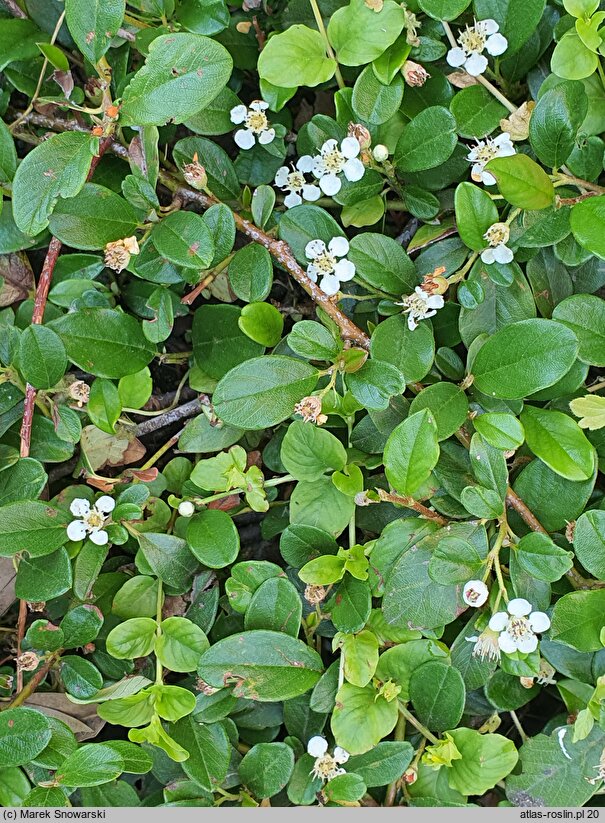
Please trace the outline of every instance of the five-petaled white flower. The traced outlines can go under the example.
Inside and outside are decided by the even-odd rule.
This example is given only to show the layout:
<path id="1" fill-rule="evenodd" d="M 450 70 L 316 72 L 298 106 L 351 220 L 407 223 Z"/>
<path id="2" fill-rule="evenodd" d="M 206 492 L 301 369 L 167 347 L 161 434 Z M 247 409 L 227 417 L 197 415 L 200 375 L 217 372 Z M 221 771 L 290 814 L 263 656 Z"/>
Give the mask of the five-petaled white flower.
<path id="1" fill-rule="evenodd" d="M 244 104 L 234 107 L 230 112 L 230 119 L 235 125 L 244 124 L 245 128 L 237 130 L 234 135 L 235 142 L 241 149 L 251 149 L 255 144 L 256 140 L 263 145 L 271 143 L 275 137 L 275 130 L 271 127 L 265 112 L 269 104 L 261 100 L 254 100 L 248 108 Z"/>
<path id="2" fill-rule="evenodd" d="M 515 154 L 515 149 L 511 140 L 509 132 L 504 132 L 495 138 L 488 137 L 484 140 L 478 140 L 467 156 L 467 160 L 473 164 L 471 171 L 471 177 L 475 182 L 479 182 L 490 186 L 496 184 L 496 179 L 489 171 L 485 170 L 486 164 L 493 159 L 499 157 L 507 157 Z"/>
<path id="3" fill-rule="evenodd" d="M 321 195 L 321 190 L 313 183 L 308 183 L 305 177 L 305 173 L 312 172 L 314 165 L 314 159 L 309 155 L 305 155 L 300 157 L 296 164 L 296 169 L 290 170 L 287 166 L 283 166 L 278 169 L 275 178 L 275 184 L 283 190 L 289 192 L 284 199 L 284 204 L 288 209 L 301 204 L 303 200 L 310 201 L 316 201 Z"/>
<path id="4" fill-rule="evenodd" d="M 512 250 L 505 244 L 509 241 L 510 231 L 507 223 L 495 223 L 487 230 L 483 236 L 487 241 L 489 246 L 481 252 L 481 259 L 484 263 L 489 264 L 496 262 L 502 264 L 506 264 L 512 261 L 514 256 Z"/>
<path id="5" fill-rule="evenodd" d="M 307 267 L 307 274 L 313 282 L 317 282 L 320 276 L 319 288 L 328 295 L 335 295 L 340 290 L 340 283 L 351 280 L 355 274 L 355 265 L 346 258 L 349 248 L 348 240 L 343 237 L 333 237 L 327 245 L 321 239 L 311 240 L 305 247 L 305 256 L 311 261 Z"/>
<path id="6" fill-rule="evenodd" d="M 403 298 L 402 302 L 397 302 L 396 305 L 404 306 L 403 313 L 408 315 L 408 326 L 411 331 L 416 329 L 420 320 L 426 319 L 435 315 L 438 309 L 443 308 L 444 304 L 443 296 L 439 294 L 431 294 L 418 285 L 413 294 Z"/>
<path id="7" fill-rule="evenodd" d="M 364 176 L 365 168 L 358 156 L 361 150 L 359 140 L 355 137 L 349 136 L 342 140 L 339 149 L 337 140 L 329 139 L 323 145 L 319 155 L 314 157 L 313 173 L 318 180 L 320 188 L 326 195 L 331 196 L 337 193 L 341 188 L 342 182 L 338 175 L 342 173 L 348 181 L 353 182 L 359 181 Z"/>
<path id="8" fill-rule="evenodd" d="M 485 583 L 480 580 L 470 580 L 464 585 L 463 592 L 463 599 L 466 604 L 473 607 L 478 608 L 485 604 L 489 595 L 489 590 Z"/>
<path id="9" fill-rule="evenodd" d="M 498 644 L 501 651 L 508 654 L 516 652 L 529 653 L 535 651 L 538 646 L 538 638 L 536 634 L 547 630 L 550 626 L 550 619 L 544 612 L 533 611 L 530 603 L 525 598 L 516 598 L 508 602 L 507 612 L 498 612 L 492 616 L 488 624 L 490 629 L 498 633 Z"/>
<path id="10" fill-rule="evenodd" d="M 488 60 L 483 54 L 484 49 L 492 56 L 502 55 L 508 47 L 508 41 L 499 31 L 499 24 L 491 18 L 479 21 L 475 21 L 474 25 L 459 33 L 458 38 L 459 45 L 449 50 L 446 57 L 448 64 L 456 68 L 463 67 L 466 72 L 473 76 L 481 75 L 488 66 Z"/>
<path id="11" fill-rule="evenodd" d="M 107 533 L 103 528 L 108 515 L 112 512 L 116 505 L 114 499 L 107 495 L 103 495 L 95 501 L 92 508 L 88 500 L 81 498 L 75 498 L 70 505 L 70 511 L 77 519 L 72 521 L 67 527 L 67 535 L 70 540 L 75 541 L 81 540 L 87 537 L 95 544 L 101 546 L 107 544 L 109 538 Z"/>
<path id="12" fill-rule="evenodd" d="M 324 781 L 329 781 L 335 777 L 345 773 L 345 769 L 340 767 L 349 760 L 349 753 L 341 747 L 337 746 L 334 748 L 333 755 L 328 754 L 328 742 L 321 736 L 317 735 L 308 740 L 307 753 L 316 759 L 311 773 L 314 777 Z"/>

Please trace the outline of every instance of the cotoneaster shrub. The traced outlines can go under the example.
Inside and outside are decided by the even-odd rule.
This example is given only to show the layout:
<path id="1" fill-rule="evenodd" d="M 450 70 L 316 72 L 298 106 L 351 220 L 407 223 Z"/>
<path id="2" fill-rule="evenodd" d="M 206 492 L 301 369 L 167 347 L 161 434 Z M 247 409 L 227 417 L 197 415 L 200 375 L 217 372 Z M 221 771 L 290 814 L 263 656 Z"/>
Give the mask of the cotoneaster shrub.
<path id="1" fill-rule="evenodd" d="M 605 245 L 603 13 L 597 0 L 285 0 L 227 5 L 224 0 L 0 0 L 0 612 L 0 803 L 6 806 L 336 806 L 598 806 L 605 772 L 605 501 L 600 467 L 605 456 L 605 302 Z"/>

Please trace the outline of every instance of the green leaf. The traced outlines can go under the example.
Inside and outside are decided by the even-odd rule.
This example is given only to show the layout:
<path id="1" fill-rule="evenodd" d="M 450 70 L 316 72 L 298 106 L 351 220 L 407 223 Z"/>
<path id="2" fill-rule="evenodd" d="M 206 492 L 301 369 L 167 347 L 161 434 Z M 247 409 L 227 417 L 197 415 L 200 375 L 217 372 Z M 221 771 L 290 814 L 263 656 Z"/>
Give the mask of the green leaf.
<path id="1" fill-rule="evenodd" d="M 0 556 L 9 557 L 26 550 L 30 557 L 39 557 L 53 552 L 67 542 L 67 534 L 66 529 L 71 517 L 62 511 L 42 502 L 34 501 L 12 503 L 1 508 L 0 525 Z"/>
<path id="2" fill-rule="evenodd" d="M 240 545 L 239 534 L 231 517 L 224 511 L 207 509 L 193 516 L 188 523 L 186 535 L 187 542 L 193 554 L 201 563 L 210 568 L 224 568 L 235 562 L 239 553 Z"/>
<path id="3" fill-rule="evenodd" d="M 220 381 L 212 397 L 217 415 L 227 423 L 246 429 L 263 429 L 277 424 L 291 415 L 297 402 L 314 389 L 318 378 L 318 371 L 307 363 L 284 356 L 270 356 L 250 359 L 228 372 Z"/>
<path id="4" fill-rule="evenodd" d="M 14 141 L 10 131 L 4 122 L 0 118 L 0 184 L 4 185 L 12 181 L 17 167 L 17 156 Z"/>
<path id="5" fill-rule="evenodd" d="M 62 340 L 69 360 L 83 370 L 99 377 L 118 378 L 138 372 L 154 358 L 155 348 L 144 336 L 139 322 L 132 316 L 116 310 L 103 308 L 85 308 L 65 315 L 49 324 Z"/>
<path id="6" fill-rule="evenodd" d="M 380 740 L 391 732 L 396 724 L 398 716 L 397 699 L 389 702 L 370 685 L 361 688 L 345 682 L 338 691 L 334 710 L 331 721 L 331 727 L 336 743 L 352 755 L 360 755 L 373 749 Z"/>
<path id="7" fill-rule="evenodd" d="M 562 166 L 567 160 L 573 149 L 578 131 L 586 116 L 588 108 L 588 98 L 582 82 L 577 81 L 569 81 L 558 84 L 544 93 L 539 99 L 530 119 L 529 130 L 530 143 L 538 158 L 544 165 L 553 168 Z"/>
<path id="8" fill-rule="evenodd" d="M 480 552 L 476 546 L 468 541 L 458 537 L 443 537 L 436 547 L 429 561 L 428 573 L 432 580 L 443 585 L 458 583 L 462 584 L 469 580 L 478 578 L 482 576 L 482 569 L 486 559 L 485 553 Z"/>
<path id="9" fill-rule="evenodd" d="M 239 364 L 261 354 L 263 350 L 261 345 L 247 337 L 240 328 L 241 310 L 235 306 L 219 305 L 203 305 L 195 312 L 192 329 L 193 354 L 196 363 L 206 374 L 215 379 L 221 378 Z"/>
<path id="10" fill-rule="evenodd" d="M 125 0 L 94 0 L 90 2 L 79 0 L 66 0 L 65 7 L 66 22 L 70 32 L 78 48 L 94 66 L 110 47 L 111 38 L 115 37 L 123 21 L 125 9 Z"/>
<path id="11" fill-rule="evenodd" d="M 595 464 L 595 453 L 592 445 L 575 421 L 563 412 L 541 409 L 526 405 L 520 417 L 525 433 L 526 442 L 531 451 L 556 473 L 569 480 L 575 481 L 586 480 L 593 476 Z"/>
<path id="12" fill-rule="evenodd" d="M 281 338 L 284 325 L 284 318 L 277 308 L 269 303 L 257 302 L 243 306 L 238 321 L 239 328 L 252 340 L 267 348 L 277 345 Z"/>
<path id="13" fill-rule="evenodd" d="M 466 693 L 464 682 L 458 670 L 452 666 L 438 660 L 425 663 L 413 672 L 410 682 L 410 697 L 417 717 L 425 726 L 431 730 L 439 733 L 456 726 L 461 719 L 464 708 Z"/>
<path id="14" fill-rule="evenodd" d="M 587 47 L 573 29 L 566 32 L 556 45 L 551 58 L 551 67 L 553 72 L 560 77 L 569 80 L 581 80 L 589 77 L 598 69 L 599 57 Z"/>
<path id="15" fill-rule="evenodd" d="M 593 590 L 591 591 L 576 591 L 565 595 L 555 603 L 552 615 L 552 621 L 550 633 L 550 639 L 584 652 L 601 650 L 602 646 L 600 635 L 602 629 L 605 624 L 605 590 Z"/>
<path id="16" fill-rule="evenodd" d="M 213 791 L 215 787 L 222 784 L 226 776 L 230 760 L 231 746 L 224 727 L 220 723 L 206 724 L 198 723 L 189 717 L 185 717 L 171 727 L 171 732 L 178 744 L 184 748 L 189 755 L 182 765 L 184 772 L 193 780 L 208 791 Z"/>
<path id="17" fill-rule="evenodd" d="M 579 345 L 578 357 L 581 361 L 591 365 L 601 366 L 605 365 L 605 301 L 595 295 L 587 294 L 576 294 L 567 298 L 557 305 L 553 312 L 553 318 L 571 329 L 577 337 Z"/>
<path id="18" fill-rule="evenodd" d="M 51 731 L 50 724 L 46 716 L 40 712 L 30 708 L 20 707 L 3 711 L 0 715 L 0 767 L 17 766 L 30 762 L 45 749 L 51 738 Z"/>
<path id="19" fill-rule="evenodd" d="M 380 56 L 399 36 L 404 26 L 404 14 L 400 6 L 392 0 L 386 0 L 379 14 L 368 7 L 363 0 L 351 0 L 350 4 L 340 8 L 332 14 L 328 26 L 328 37 L 337 54 L 338 62 L 346 66 L 358 66 L 371 62 Z"/>
<path id="20" fill-rule="evenodd" d="M 336 60 L 327 56 L 324 42 L 320 33 L 303 25 L 294 25 L 282 32 L 270 37 L 259 57 L 258 70 L 261 78 L 275 86 L 283 85 L 285 77 L 290 86 L 316 86 L 329 80 L 334 74 L 336 67 Z"/>
<path id="21" fill-rule="evenodd" d="M 540 210 L 551 206 L 554 198 L 554 190 L 553 185 L 545 171 L 534 161 L 525 154 L 516 154 L 509 157 L 495 158 L 487 164 L 486 169 L 496 178 L 500 192 L 511 205 L 524 209 Z"/>
<path id="22" fill-rule="evenodd" d="M 462 757 L 453 761 L 448 773 L 449 786 L 464 795 L 481 795 L 492 788 L 512 771 L 518 760 L 518 753 L 513 742 L 498 734 L 481 734 L 477 731 L 467 728 L 460 728 L 449 732 Z"/>
<path id="23" fill-rule="evenodd" d="M 583 247 L 600 258 L 605 260 L 605 243 L 604 239 L 605 215 L 605 195 L 591 197 L 578 203 L 572 208 L 570 221 L 573 234 L 578 243 Z"/>
<path id="24" fill-rule="evenodd" d="M 47 327 L 38 325 L 31 325 L 24 330 L 20 337 L 20 355 L 21 372 L 26 381 L 36 388 L 41 389 L 48 389 L 53 387 L 63 376 L 67 367 L 67 359 L 65 349 L 61 340 L 56 333 Z"/>
<path id="25" fill-rule="evenodd" d="M 246 753 L 239 766 L 238 772 L 243 784 L 258 798 L 272 797 L 280 792 L 288 783 L 294 767 L 294 753 L 288 744 L 279 743 L 259 743 L 255 745 Z"/>
<path id="26" fill-rule="evenodd" d="M 548 582 L 554 582 L 560 579 L 573 565 L 573 553 L 566 551 L 558 546 L 546 535 L 534 532 L 522 537 L 516 548 L 516 555 L 520 566 L 533 577 Z"/>
<path id="27" fill-rule="evenodd" d="M 112 604 L 112 612 L 122 618 L 141 617 L 155 617 L 157 610 L 157 600 L 158 580 L 145 575 L 136 575 L 125 582 L 114 596 Z"/>
<path id="28" fill-rule="evenodd" d="M 98 378 L 93 381 L 90 392 L 87 408 L 91 421 L 101 430 L 111 434 L 115 432 L 115 425 L 120 416 L 122 409 L 118 389 L 112 381 L 102 378 Z"/>
<path id="29" fill-rule="evenodd" d="M 400 777 L 409 765 L 413 756 L 413 747 L 406 741 L 384 741 L 379 743 L 371 750 L 364 754 L 352 756 L 349 760 L 347 766 L 347 771 L 357 773 L 364 781 L 368 788 L 386 785 Z"/>
<path id="30" fill-rule="evenodd" d="M 288 428 L 281 447 L 281 460 L 287 472 L 291 474 L 298 480 L 314 481 L 330 470 L 342 470 L 347 462 L 346 450 L 340 441 L 328 431 L 300 421 L 294 421 Z"/>
<path id="31" fill-rule="evenodd" d="M 462 426 L 466 419 L 468 411 L 468 403 L 465 393 L 457 385 L 443 382 L 426 387 L 412 401 L 409 412 L 410 416 L 425 409 L 429 412 L 434 421 L 437 431 L 437 437 L 439 441 L 447 439 Z"/>
<path id="32" fill-rule="evenodd" d="M 208 684 L 220 688 L 233 683 L 233 694 L 238 697 L 244 697 L 260 701 L 286 700 L 304 693 L 314 686 L 323 670 L 323 664 L 319 655 L 300 640 L 274 631 L 255 630 L 235 634 L 219 641 L 203 654 L 197 672 Z"/>
<path id="33" fill-rule="evenodd" d="M 270 293 L 273 281 L 273 267 L 271 257 L 266 248 L 258 243 L 250 243 L 237 251 L 229 265 L 228 271 L 230 284 L 235 294 L 246 303 L 259 302 L 265 300 Z"/>
<path id="34" fill-rule="evenodd" d="M 327 799 L 332 802 L 341 805 L 345 805 L 359 801 L 365 794 L 367 788 L 361 776 L 351 773 L 344 773 L 332 778 L 325 786 L 323 791 Z"/>
<path id="35" fill-rule="evenodd" d="M 456 189 L 455 196 L 455 202 L 456 222 L 461 240 L 471 249 L 478 251 L 484 249 L 487 243 L 484 236 L 489 227 L 499 220 L 497 207 L 486 191 L 470 183 L 460 183 Z"/>
<path id="36" fill-rule="evenodd" d="M 398 368 L 404 377 L 406 384 L 422 380 L 429 371 L 433 363 L 435 355 L 435 345 L 433 333 L 429 324 L 420 324 L 415 330 L 410 330 L 406 320 L 401 314 L 386 319 L 379 323 L 372 334 L 370 350 L 372 358 L 390 363 Z"/>
<path id="37" fill-rule="evenodd" d="M 403 495 L 413 495 L 428 478 L 439 458 L 439 449 L 436 423 L 428 410 L 424 409 L 406 419 L 395 428 L 387 441 L 384 452 L 385 471 L 387 478 L 396 491 Z"/>
<path id="38" fill-rule="evenodd" d="M 87 183 L 76 196 L 58 202 L 50 218 L 49 225 L 51 233 L 64 243 L 78 249 L 88 250 L 104 248 L 108 243 L 133 235 L 138 224 L 135 211 L 127 201 L 111 190 L 99 185 Z"/>
<path id="39" fill-rule="evenodd" d="M 396 75 L 389 84 L 383 84 L 376 76 L 371 65 L 368 65 L 361 73 L 357 79 L 353 88 L 352 103 L 353 110 L 359 119 L 374 125 L 379 125 L 385 123 L 396 114 L 402 102 L 404 87 L 403 79 Z"/>
<path id="40" fill-rule="evenodd" d="M 403 173 L 416 172 L 434 168 L 445 162 L 452 154 L 457 143 L 455 119 L 447 109 L 441 106 L 432 106 L 423 110 L 412 119 L 404 128 L 403 132 L 397 143 L 394 156 L 394 162 L 397 169 Z"/>
<path id="41" fill-rule="evenodd" d="M 122 105 L 120 109 L 120 124 L 125 125 L 163 125 L 169 121 L 181 123 L 207 106 L 218 94 L 226 84 L 230 76 L 233 64 L 230 55 L 222 45 L 202 35 L 180 33 L 158 36 L 151 42 L 145 64 L 135 75 L 124 91 Z"/>
<path id="42" fill-rule="evenodd" d="M 110 782 L 120 775 L 124 770 L 125 763 L 120 754 L 109 745 L 99 744 L 88 744 L 81 747 L 63 762 L 55 775 L 55 780 L 62 786 L 80 788 L 99 785 Z"/>
<path id="43" fill-rule="evenodd" d="M 244 623 L 246 630 L 261 629 L 266 629 L 287 634 L 297 638 L 299 633 L 302 615 L 302 601 L 295 587 L 283 577 L 272 577 L 262 583 L 253 594 L 246 612 Z"/>
<path id="44" fill-rule="evenodd" d="M 356 265 L 356 275 L 371 285 L 395 295 L 399 296 L 412 291 L 417 284 L 418 277 L 413 263 L 400 244 L 390 237 L 376 233 L 366 232 L 356 236 L 351 240 L 348 258 Z"/>
<path id="45" fill-rule="evenodd" d="M 476 387 L 487 396 L 511 399 L 521 399 L 532 393 L 551 385 L 564 376 L 571 367 L 577 356 L 578 344 L 575 334 L 560 323 L 543 319 L 528 319 L 504 327 L 489 338 L 479 350 L 472 366 Z"/>
<path id="46" fill-rule="evenodd" d="M 176 211 L 163 219 L 154 229 L 151 236 L 153 242 L 159 253 L 177 265 L 195 269 L 204 269 L 210 266 L 214 255 L 214 245 L 210 231 L 202 217 L 194 212 Z"/>
<path id="47" fill-rule="evenodd" d="M 39 597 L 46 601 L 55 598 L 68 591 L 72 584 L 72 569 L 69 556 L 65 548 L 60 548 L 42 557 L 32 557 L 25 556 L 20 559 L 15 585 L 15 592 L 18 598 L 31 601 L 32 597 Z"/>
<path id="48" fill-rule="evenodd" d="M 155 643 L 155 652 L 158 659 L 166 668 L 176 672 L 190 672 L 196 670 L 201 655 L 208 649 L 210 644 L 204 632 L 194 623 L 186 618 L 175 616 L 164 619 L 160 625 L 161 633 Z"/>
<path id="49" fill-rule="evenodd" d="M 405 382 L 402 374 L 393 364 L 376 360 L 368 360 L 358 369 L 347 375 L 346 380 L 348 389 L 359 404 L 370 410 L 378 411 L 388 409 L 390 397 L 402 394 L 405 388 Z"/>
<path id="50" fill-rule="evenodd" d="M 93 153 L 97 147 L 97 141 L 85 133 L 73 132 L 66 132 L 51 137 L 34 148 L 20 163 L 13 182 L 13 216 L 18 229 L 28 235 L 34 236 L 42 231 L 48 225 L 50 216 L 60 198 L 73 198 L 84 186 L 89 169 Z"/>
<path id="51" fill-rule="evenodd" d="M 578 559 L 584 568 L 598 579 L 605 579 L 605 512 L 596 510 L 586 512 L 579 517 L 575 525 L 573 540 L 574 551 Z"/>
<path id="52" fill-rule="evenodd" d="M 208 178 L 208 186 L 215 196 L 223 200 L 232 201 L 239 199 L 240 186 L 235 168 L 226 151 L 211 140 L 199 137 L 188 137 L 178 141 L 174 146 L 173 155 L 176 163 L 182 171 L 185 164 L 191 163 L 195 154 L 202 158 Z M 217 253 L 212 265 L 222 261 L 232 249 L 235 238 L 235 226 L 232 211 L 223 204 L 215 204 L 204 214 L 203 219 L 212 233 Z"/>
<path id="53" fill-rule="evenodd" d="M 378 661 L 379 654 L 378 640 L 372 631 L 364 630 L 356 634 L 346 634 L 341 638 L 337 635 L 334 642 L 341 648 L 341 653 L 344 657 L 343 672 L 346 680 L 356 686 L 365 687 L 371 680 L 374 675 Z"/>
<path id="54" fill-rule="evenodd" d="M 185 541 L 177 536 L 159 533 L 146 532 L 138 535 L 140 550 L 147 564 L 152 570 L 163 582 L 172 587 L 183 591 L 190 587 L 193 575 L 199 567 L 199 563 L 189 549 Z"/>
<path id="55" fill-rule="evenodd" d="M 61 663 L 61 674 L 62 680 L 68 692 L 74 696 L 80 698 L 89 698 L 96 694 L 103 686 L 103 678 L 99 670 L 91 663 L 87 660 L 73 655 L 67 655 L 62 658 Z"/>
<path id="56" fill-rule="evenodd" d="M 149 655 L 154 647 L 157 626 L 155 620 L 148 618 L 132 618 L 123 622 L 110 631 L 106 641 L 107 652 L 117 659 L 132 659 Z"/>
<path id="57" fill-rule="evenodd" d="M 545 5 L 545 0 L 473 0 L 476 20 L 495 19 L 499 25 L 500 31 L 508 40 L 507 57 L 517 52 L 526 42 L 538 27 Z"/>
<path id="58" fill-rule="evenodd" d="M 506 108 L 490 94 L 488 90 L 480 85 L 472 85 L 457 92 L 451 102 L 450 109 L 456 121 L 458 134 L 463 137 L 478 139 L 483 138 L 498 128 L 501 119 L 507 116 L 508 112 Z"/>
<path id="59" fill-rule="evenodd" d="M 301 357 L 312 360 L 334 360 L 340 352 L 340 347 L 338 342 L 326 327 L 316 321 L 308 320 L 296 322 L 287 337 L 288 346 L 293 352 Z"/>
<path id="60" fill-rule="evenodd" d="M 495 412 L 480 415 L 474 419 L 473 424 L 475 428 L 489 444 L 504 451 L 516 449 L 523 443 L 525 435 L 522 425 L 512 414 Z"/>
<path id="61" fill-rule="evenodd" d="M 470 0 L 419 0 L 419 7 L 428 15 L 436 20 L 444 20 L 448 21 L 453 20 L 459 16 L 470 4 Z"/>

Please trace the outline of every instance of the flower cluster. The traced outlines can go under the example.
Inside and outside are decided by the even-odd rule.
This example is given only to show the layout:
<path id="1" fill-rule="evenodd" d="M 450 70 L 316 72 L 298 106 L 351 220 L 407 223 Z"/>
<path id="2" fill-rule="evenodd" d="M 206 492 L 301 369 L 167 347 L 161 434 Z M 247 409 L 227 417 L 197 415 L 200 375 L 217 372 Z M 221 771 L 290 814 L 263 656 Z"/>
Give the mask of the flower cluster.
<path id="1" fill-rule="evenodd" d="M 313 737 L 308 741 L 307 750 L 308 754 L 315 758 L 315 762 L 311 774 L 315 777 L 325 782 L 345 773 L 345 769 L 340 767 L 349 760 L 349 753 L 344 749 L 338 746 L 335 747 L 332 756 L 328 752 L 328 744 L 324 737 L 318 735 Z"/>
<path id="2" fill-rule="evenodd" d="M 357 137 L 347 136 L 338 146 L 338 141 L 334 139 L 327 140 L 322 146 L 319 154 L 312 158 L 313 163 L 312 170 L 313 174 L 317 179 L 321 191 L 328 196 L 332 196 L 338 193 L 342 186 L 341 174 L 350 182 L 357 182 L 362 178 L 365 172 L 365 168 L 359 157 L 361 146 Z"/>
<path id="3" fill-rule="evenodd" d="M 242 104 L 230 109 L 230 121 L 237 125 L 243 124 L 244 128 L 238 129 L 234 135 L 234 141 L 240 148 L 246 150 L 252 148 L 257 141 L 262 145 L 267 145 L 275 139 L 275 131 L 271 126 L 265 113 L 269 106 L 264 100 L 254 100 L 249 107 Z"/>
<path id="4" fill-rule="evenodd" d="M 313 282 L 317 282 L 320 277 L 319 288 L 328 295 L 335 295 L 340 289 L 340 283 L 351 280 L 355 274 L 355 265 L 345 257 L 349 250 L 348 240 L 344 237 L 333 237 L 327 245 L 321 239 L 311 240 L 305 247 L 305 255 L 310 262 L 307 267 L 307 274 Z"/>
<path id="5" fill-rule="evenodd" d="M 515 149 L 513 145 L 508 132 L 504 132 L 493 139 L 488 137 L 484 140 L 477 140 L 475 145 L 467 155 L 467 159 L 472 163 L 471 178 L 476 182 L 480 182 L 486 185 L 495 185 L 496 179 L 490 172 L 485 169 L 486 164 L 495 158 L 511 156 L 515 154 Z"/>
<path id="6" fill-rule="evenodd" d="M 498 56 L 504 53 L 508 46 L 508 41 L 499 31 L 499 24 L 493 19 L 478 20 L 473 26 L 469 26 L 463 31 L 459 33 L 458 40 L 459 45 L 450 49 L 447 54 L 446 59 L 449 65 L 458 68 L 463 67 L 466 72 L 472 76 L 479 76 L 485 71 L 488 65 L 488 60 L 483 54 L 484 50 L 493 56 Z"/>
<path id="7" fill-rule="evenodd" d="M 70 511 L 77 518 L 67 525 L 67 535 L 70 540 L 75 541 L 81 540 L 87 537 L 95 544 L 101 546 L 107 544 L 109 538 L 108 534 L 103 528 L 109 515 L 115 507 L 115 501 L 109 495 L 103 495 L 91 506 L 88 500 L 81 498 L 75 498 L 70 505 Z"/>

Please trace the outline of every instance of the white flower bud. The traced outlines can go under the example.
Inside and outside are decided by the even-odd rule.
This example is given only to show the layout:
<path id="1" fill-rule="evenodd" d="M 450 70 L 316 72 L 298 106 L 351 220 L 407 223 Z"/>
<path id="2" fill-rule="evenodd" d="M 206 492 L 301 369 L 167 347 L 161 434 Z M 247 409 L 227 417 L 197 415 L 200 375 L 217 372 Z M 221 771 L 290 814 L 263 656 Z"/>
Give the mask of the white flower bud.
<path id="1" fill-rule="evenodd" d="M 190 501 L 185 500 L 180 503 L 178 507 L 178 513 L 182 516 L 187 518 L 192 516 L 195 512 L 195 508 L 194 504 Z"/>
<path id="2" fill-rule="evenodd" d="M 479 580 L 471 580 L 466 583 L 463 590 L 463 600 L 468 605 L 477 608 L 483 605 L 487 601 L 489 594 L 489 589 L 483 581 Z"/>
<path id="3" fill-rule="evenodd" d="M 388 149 L 385 145 L 381 144 L 377 144 L 373 150 L 373 156 L 376 161 L 380 163 L 385 162 L 388 158 L 389 154 Z"/>

